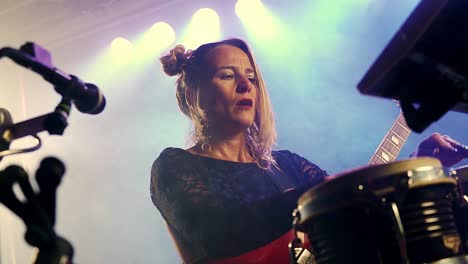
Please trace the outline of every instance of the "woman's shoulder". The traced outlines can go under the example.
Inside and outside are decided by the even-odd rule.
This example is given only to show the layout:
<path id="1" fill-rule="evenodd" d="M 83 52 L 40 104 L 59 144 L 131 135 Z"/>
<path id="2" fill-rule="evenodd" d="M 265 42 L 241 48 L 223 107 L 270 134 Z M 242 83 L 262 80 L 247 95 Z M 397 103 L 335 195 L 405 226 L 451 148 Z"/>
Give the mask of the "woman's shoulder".
<path id="1" fill-rule="evenodd" d="M 189 163 L 190 156 L 186 150 L 172 147 L 169 147 L 162 150 L 158 157 L 154 161 L 151 168 L 151 193 L 153 201 L 156 205 L 157 194 L 161 195 L 161 190 L 160 186 L 165 186 L 163 190 L 169 190 L 175 186 L 180 182 L 180 175 L 184 174 L 185 168 Z"/>
<path id="2" fill-rule="evenodd" d="M 161 174 L 161 171 L 171 171 L 175 168 L 179 168 L 181 163 L 186 163 L 190 156 L 189 156 L 187 151 L 183 149 L 179 148 L 169 147 L 162 150 L 158 157 L 154 160 L 152 167 L 152 171 L 151 173 L 153 177 Z"/>
<path id="3" fill-rule="evenodd" d="M 187 154 L 187 150 L 175 147 L 168 147 L 164 149 L 163 149 L 159 155 L 156 160 L 160 159 L 164 160 L 167 159 L 180 158 L 185 155 Z"/>
<path id="4" fill-rule="evenodd" d="M 187 150 L 181 148 L 173 147 L 167 147 L 160 152 L 159 156 L 155 159 L 154 164 L 159 164 L 159 165 L 167 163 L 171 163 L 186 162 L 186 161 L 194 159 L 194 155 Z"/>
<path id="5" fill-rule="evenodd" d="M 285 160 L 292 161 L 300 159 L 306 159 L 296 153 L 292 152 L 293 151 L 282 149 L 284 150 L 276 150 L 272 151 L 272 155 L 274 159 L 278 162 Z"/>
<path id="6" fill-rule="evenodd" d="M 301 163 L 308 160 L 301 156 L 289 150 L 283 150 L 285 149 L 281 150 L 278 150 L 272 151 L 272 156 L 277 164 L 281 167 L 295 167 L 299 165 Z"/>
<path id="7" fill-rule="evenodd" d="M 293 170 L 297 171 L 302 174 L 306 174 L 318 176 L 322 177 L 328 174 L 320 166 L 306 158 L 289 150 L 278 150 L 271 153 L 273 157 L 281 169 L 288 170 Z"/>

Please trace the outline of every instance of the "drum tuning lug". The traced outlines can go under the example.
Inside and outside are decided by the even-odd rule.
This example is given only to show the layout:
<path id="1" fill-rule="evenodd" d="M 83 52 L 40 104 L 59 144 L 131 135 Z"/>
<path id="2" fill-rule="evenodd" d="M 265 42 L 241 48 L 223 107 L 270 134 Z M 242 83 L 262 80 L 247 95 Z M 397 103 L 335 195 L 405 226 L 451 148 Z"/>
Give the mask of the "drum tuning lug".
<path id="1" fill-rule="evenodd" d="M 299 223 L 301 216 L 300 211 L 298 209 L 294 209 L 293 214 L 292 212 L 293 220 L 293 225 L 297 225 Z"/>

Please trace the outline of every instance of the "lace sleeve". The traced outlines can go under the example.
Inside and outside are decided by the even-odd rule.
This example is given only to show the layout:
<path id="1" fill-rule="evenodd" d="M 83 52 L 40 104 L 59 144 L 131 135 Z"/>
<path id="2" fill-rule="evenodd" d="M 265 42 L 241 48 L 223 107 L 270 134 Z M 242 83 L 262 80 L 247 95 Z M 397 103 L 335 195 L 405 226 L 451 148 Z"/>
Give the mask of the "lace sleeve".
<path id="1" fill-rule="evenodd" d="M 289 167 L 289 169 L 294 171 L 298 178 L 297 180 L 301 186 L 312 186 L 321 183 L 327 175 L 327 172 L 305 158 L 295 153 L 285 150 L 281 150 L 283 151 L 278 151 L 283 155 L 279 155 L 279 163 L 282 160 L 287 160 L 289 164 L 283 165 L 285 167 Z M 284 164 L 285 162 L 281 162 Z"/>
<path id="2" fill-rule="evenodd" d="M 188 173 L 184 173 L 185 169 L 183 164 L 179 164 L 175 166 L 173 158 L 160 156 L 154 163 L 152 167 L 150 189 L 152 200 L 169 226 L 179 245 L 190 252 L 200 252 L 201 248 L 193 248 L 197 246 L 188 240 L 189 237 L 196 237 L 196 234 L 193 234 L 194 226 L 198 226 L 202 224 L 199 216 L 201 212 L 197 205 L 203 202 L 206 197 L 206 187 L 193 180 L 193 176 Z"/>
<path id="3" fill-rule="evenodd" d="M 192 206 L 201 202 L 207 195 L 206 186 L 195 180 L 191 172 L 184 169 L 179 166 L 173 166 L 176 164 L 167 164 L 163 159 L 157 159 L 154 163 L 151 172 L 151 196 L 153 202 L 160 211 L 166 208 L 170 211 L 174 211 L 179 207 L 172 207 L 178 204 L 188 200 Z M 168 210 L 164 210 L 165 213 Z"/>

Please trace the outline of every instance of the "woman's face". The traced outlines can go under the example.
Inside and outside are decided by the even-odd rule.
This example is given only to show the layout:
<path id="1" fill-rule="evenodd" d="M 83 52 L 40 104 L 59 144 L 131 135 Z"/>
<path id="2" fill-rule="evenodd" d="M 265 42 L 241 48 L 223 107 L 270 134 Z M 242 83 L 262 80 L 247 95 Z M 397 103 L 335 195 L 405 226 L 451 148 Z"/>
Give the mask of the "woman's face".
<path id="1" fill-rule="evenodd" d="M 206 68 L 206 74 L 202 81 L 202 86 L 200 92 L 200 100 L 201 106 L 205 111 L 210 123 L 217 129 L 224 129 L 242 130 L 251 126 L 254 121 L 257 98 L 256 75 L 247 54 L 240 49 L 236 47 L 228 45 L 220 45 L 215 47 L 207 53 L 204 61 Z"/>

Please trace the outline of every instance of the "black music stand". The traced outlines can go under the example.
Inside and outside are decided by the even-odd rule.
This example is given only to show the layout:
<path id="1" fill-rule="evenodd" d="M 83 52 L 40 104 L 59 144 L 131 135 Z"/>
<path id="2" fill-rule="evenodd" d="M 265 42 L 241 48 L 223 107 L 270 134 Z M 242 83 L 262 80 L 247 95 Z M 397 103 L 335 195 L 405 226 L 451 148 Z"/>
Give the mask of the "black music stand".
<path id="1" fill-rule="evenodd" d="M 416 132 L 422 132 L 433 122 L 437 120 L 450 110 L 468 113 L 468 1 L 462 0 L 422 0 L 408 18 L 358 84 L 358 90 L 364 94 L 399 100 L 403 114 L 409 127 Z"/>

